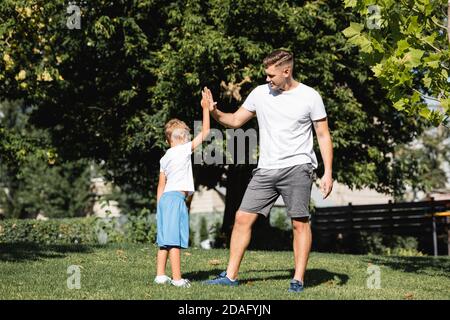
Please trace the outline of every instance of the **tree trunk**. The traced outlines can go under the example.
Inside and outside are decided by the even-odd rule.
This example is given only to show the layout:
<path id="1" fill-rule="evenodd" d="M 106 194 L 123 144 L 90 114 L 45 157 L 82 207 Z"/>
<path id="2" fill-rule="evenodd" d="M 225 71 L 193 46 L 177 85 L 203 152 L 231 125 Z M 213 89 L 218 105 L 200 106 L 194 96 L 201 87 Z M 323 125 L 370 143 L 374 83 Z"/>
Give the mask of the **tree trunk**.
<path id="1" fill-rule="evenodd" d="M 449 42 L 450 45 L 450 0 L 448 1 L 448 5 L 447 14 L 448 12 L 447 21 L 447 31 Z"/>

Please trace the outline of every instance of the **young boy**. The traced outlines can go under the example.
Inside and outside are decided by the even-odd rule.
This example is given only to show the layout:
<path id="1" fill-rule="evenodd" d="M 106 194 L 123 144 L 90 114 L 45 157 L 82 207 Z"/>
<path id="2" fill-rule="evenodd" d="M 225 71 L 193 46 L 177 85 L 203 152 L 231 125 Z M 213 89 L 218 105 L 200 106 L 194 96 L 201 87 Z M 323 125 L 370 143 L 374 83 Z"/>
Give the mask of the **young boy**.
<path id="1" fill-rule="evenodd" d="M 212 101 L 206 93 L 206 87 L 202 92 L 201 105 L 203 109 L 203 117 L 202 130 L 193 140 L 189 142 L 189 129 L 185 123 L 177 119 L 170 120 L 165 126 L 166 140 L 170 146 L 160 161 L 160 173 L 157 191 L 157 243 L 159 247 L 157 258 L 157 273 L 154 282 L 158 284 L 170 283 L 178 287 L 190 287 L 189 281 L 181 277 L 180 249 L 188 248 L 189 232 L 189 218 L 185 198 L 195 192 L 194 188 L 191 159 L 192 151 L 202 143 L 209 133 L 210 127 L 209 108 Z M 172 279 L 165 275 L 165 269 L 168 255 L 170 259 L 172 272 Z"/>

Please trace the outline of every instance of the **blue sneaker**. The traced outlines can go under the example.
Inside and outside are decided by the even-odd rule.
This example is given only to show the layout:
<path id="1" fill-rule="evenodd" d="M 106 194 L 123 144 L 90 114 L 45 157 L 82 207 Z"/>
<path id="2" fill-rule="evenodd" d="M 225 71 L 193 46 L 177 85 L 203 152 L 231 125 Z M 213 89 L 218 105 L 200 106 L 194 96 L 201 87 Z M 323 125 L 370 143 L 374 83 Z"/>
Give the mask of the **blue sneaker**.
<path id="1" fill-rule="evenodd" d="M 208 285 L 215 285 L 234 286 L 238 286 L 239 282 L 238 280 L 232 281 L 226 276 L 226 271 L 223 271 L 223 272 L 219 274 L 219 276 L 211 280 L 207 280 L 203 282 L 203 284 Z"/>
<path id="2" fill-rule="evenodd" d="M 290 283 L 290 286 L 288 292 L 302 292 L 304 290 L 303 283 L 301 281 L 294 279 L 292 279 Z"/>

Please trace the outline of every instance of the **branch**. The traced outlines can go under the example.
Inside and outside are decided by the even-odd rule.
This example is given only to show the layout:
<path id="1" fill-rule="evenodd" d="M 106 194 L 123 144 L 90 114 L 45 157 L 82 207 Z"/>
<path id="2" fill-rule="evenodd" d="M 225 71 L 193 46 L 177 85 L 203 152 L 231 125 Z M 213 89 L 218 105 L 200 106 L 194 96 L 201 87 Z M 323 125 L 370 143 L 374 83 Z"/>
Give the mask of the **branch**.
<path id="1" fill-rule="evenodd" d="M 447 30 L 447 26 L 442 25 L 438 23 L 432 19 L 430 20 L 437 26 L 445 30 Z"/>
<path id="2" fill-rule="evenodd" d="M 425 43 L 429 45 L 434 49 L 437 51 L 442 53 L 442 50 L 441 50 L 433 45 L 433 44 L 427 41 L 424 41 Z M 449 36 L 450 38 L 450 34 L 449 32 Z"/>
<path id="3" fill-rule="evenodd" d="M 413 90 L 414 91 L 420 94 L 421 96 L 422 97 L 427 99 L 432 100 L 439 102 L 440 102 L 440 100 L 436 98 L 426 95 L 414 88 L 412 88 Z"/>

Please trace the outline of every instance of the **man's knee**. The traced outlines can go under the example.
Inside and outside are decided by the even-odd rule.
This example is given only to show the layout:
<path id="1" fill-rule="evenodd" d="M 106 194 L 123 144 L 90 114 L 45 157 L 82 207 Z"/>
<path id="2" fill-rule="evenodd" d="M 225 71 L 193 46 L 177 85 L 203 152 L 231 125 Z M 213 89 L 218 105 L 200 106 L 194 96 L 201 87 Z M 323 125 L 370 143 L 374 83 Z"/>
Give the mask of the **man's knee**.
<path id="1" fill-rule="evenodd" d="M 305 230 L 309 230 L 310 228 L 309 218 L 307 217 L 303 218 L 300 218 L 292 219 L 292 223 L 293 231 L 300 232 L 304 231 Z"/>
<path id="2" fill-rule="evenodd" d="M 256 220 L 258 215 L 259 214 L 253 213 L 249 213 L 244 211 L 238 210 L 236 213 L 234 226 L 237 227 L 246 228 L 251 227 Z"/>

